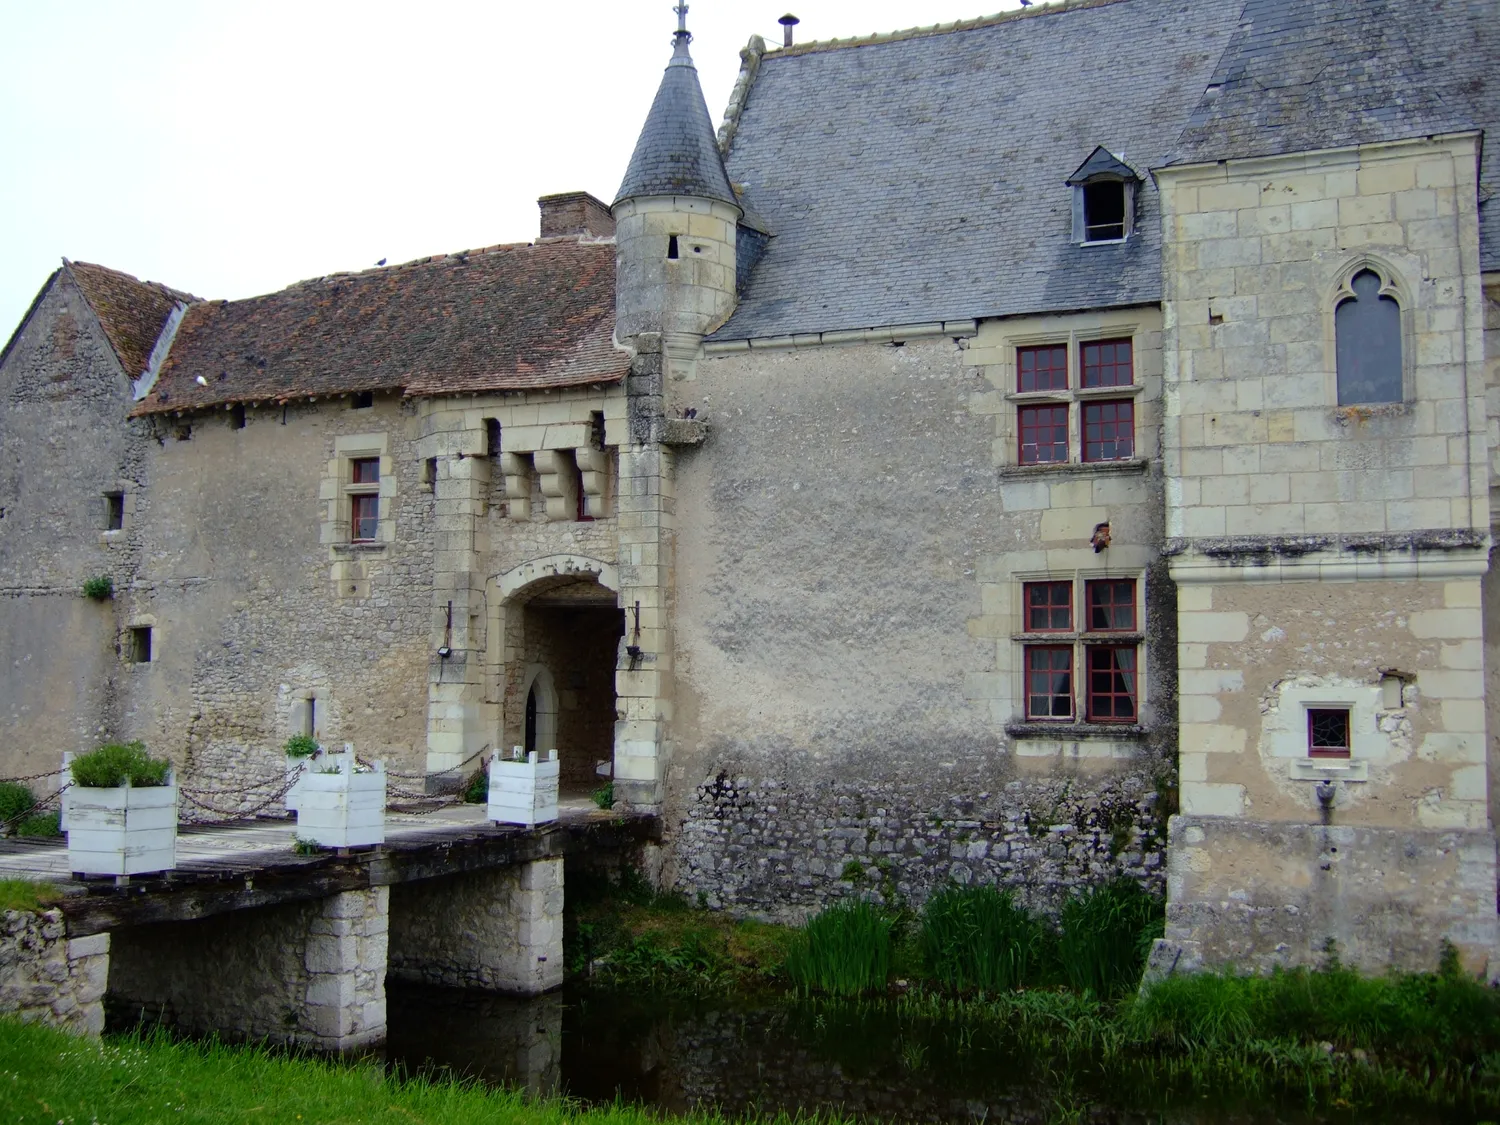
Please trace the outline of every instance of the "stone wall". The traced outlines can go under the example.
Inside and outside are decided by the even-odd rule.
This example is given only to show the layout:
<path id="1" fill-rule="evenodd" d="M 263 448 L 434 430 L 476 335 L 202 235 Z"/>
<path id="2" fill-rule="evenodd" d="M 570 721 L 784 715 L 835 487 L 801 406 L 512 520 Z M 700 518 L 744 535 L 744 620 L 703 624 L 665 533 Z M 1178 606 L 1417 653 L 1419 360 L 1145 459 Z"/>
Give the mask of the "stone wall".
<path id="1" fill-rule="evenodd" d="M 6 910 L 0 930 L 0 1011 L 26 1022 L 41 1022 L 80 1034 L 98 1036 L 104 1027 L 105 1014 L 103 1001 L 110 968 L 110 934 L 101 934 L 68 939 L 61 910 L 37 912 Z"/>
<path id="2" fill-rule="evenodd" d="M 384 1038 L 386 1021 L 384 984 L 387 964 L 389 888 L 339 893 L 323 900 L 218 915 L 192 922 L 163 924 L 119 930 L 113 933 L 108 1000 L 113 1023 L 129 1025 L 140 1017 L 193 1033 L 212 1033 L 244 1040 L 265 1039 L 337 1050 L 378 1042 Z"/>
<path id="3" fill-rule="evenodd" d="M 457 875 L 396 886 L 392 892 L 390 958 L 390 974 L 393 978 L 445 987 L 471 988 L 531 995 L 562 984 L 563 859 L 542 859 L 512 868 Z"/>
<path id="4" fill-rule="evenodd" d="M 1326 965 L 1331 951 L 1346 965 L 1377 973 L 1390 969 L 1417 972 L 1436 970 L 1445 940 L 1456 946 L 1469 970 L 1497 972 L 1496 841 L 1490 830 L 1394 830 L 1340 823 L 1325 825 L 1183 816 L 1172 817 L 1166 942 L 1182 955 L 1179 969 L 1204 964 L 1267 971 L 1275 966 Z"/>
<path id="5" fill-rule="evenodd" d="M 119 601 L 92 602 L 81 595 L 84 581 L 95 576 L 111 576 L 118 591 L 129 587 L 138 555 L 128 536 L 144 471 L 148 428 L 125 423 L 131 387 L 85 299 L 66 271 L 60 271 L 45 289 L 31 315 L 9 347 L 0 370 L 0 669 L 0 731 L 0 776 L 29 775 L 60 767 L 62 751 L 86 749 L 112 731 L 119 717 L 118 677 Z M 107 531 L 105 493 L 123 493 L 125 530 Z"/>
<path id="6" fill-rule="evenodd" d="M 949 880 L 1006 883 L 1048 909 L 1071 888 L 1124 870 L 1157 879 L 1157 787 L 1171 791 L 1173 637 L 1169 626 L 1144 640 L 1140 724 L 1024 723 L 1020 594 L 1023 580 L 1111 575 L 1136 577 L 1143 626 L 1170 620 L 1173 598 L 1158 563 L 1160 484 L 1149 459 L 1155 436 L 1140 441 L 1141 459 L 1122 465 L 1015 466 L 1014 436 L 1005 433 L 1016 340 L 984 326 L 972 342 L 946 338 L 711 354 L 672 392 L 709 418 L 710 440 L 678 456 L 675 752 L 668 777 L 669 881 L 728 908 L 793 917 L 852 893 L 893 893 L 917 902 Z M 1108 317 L 1052 318 L 1021 337 L 1134 336 L 1143 417 L 1157 408 L 1159 345 L 1151 309 Z M 1110 544 L 1096 551 L 1091 541 L 1097 524 L 1110 524 Z"/>

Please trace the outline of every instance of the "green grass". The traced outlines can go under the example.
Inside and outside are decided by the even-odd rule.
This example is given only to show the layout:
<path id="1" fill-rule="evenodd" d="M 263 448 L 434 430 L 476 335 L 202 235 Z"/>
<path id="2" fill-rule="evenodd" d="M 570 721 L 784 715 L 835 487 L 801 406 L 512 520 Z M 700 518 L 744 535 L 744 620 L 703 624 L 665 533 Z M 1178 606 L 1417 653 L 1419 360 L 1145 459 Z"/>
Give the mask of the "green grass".
<path id="1" fill-rule="evenodd" d="M 488 802 L 489 775 L 486 767 L 481 766 L 472 773 L 466 781 L 462 793 L 463 802 L 474 804 L 483 804 Z"/>
<path id="2" fill-rule="evenodd" d="M 1105 998 L 1117 996 L 1137 987 L 1153 940 L 1162 935 L 1162 904 L 1147 894 L 1136 881 L 1123 877 L 1073 896 L 1064 904 L 1059 917 L 1058 960 L 1070 986 L 1077 991 Z"/>
<path id="3" fill-rule="evenodd" d="M 885 988 L 890 974 L 892 945 L 891 921 L 885 914 L 867 902 L 855 900 L 829 907 L 809 921 L 785 960 L 786 970 L 794 985 L 805 994 L 815 991 L 847 996 Z"/>
<path id="4" fill-rule="evenodd" d="M 9 910 L 28 911 L 36 911 L 45 908 L 59 899 L 60 895 L 55 887 L 50 884 L 15 878 L 0 879 L 0 912 Z"/>
<path id="5" fill-rule="evenodd" d="M 445 1080 L 392 1078 L 373 1065 L 348 1065 L 248 1048 L 170 1040 L 160 1035 L 85 1041 L 42 1027 L 0 1019 L 0 1120 L 19 1125 L 52 1125 L 57 1121 L 114 1125 L 157 1125 L 161 1122 L 198 1123 L 258 1122 L 315 1125 L 654 1125 L 661 1119 L 646 1110 L 622 1105 L 585 1110 L 562 1099 L 533 1099 L 522 1093 Z M 704 1114 L 679 1119 L 693 1125 L 727 1125 L 725 1118 Z M 791 1118 L 769 1119 L 791 1125 Z"/>
<path id="6" fill-rule="evenodd" d="M 79 786 L 95 788 L 112 788 L 124 785 L 127 778 L 132 786 L 160 786 L 165 784 L 171 765 L 168 760 L 151 758 L 142 742 L 134 741 L 122 744 L 108 744 L 74 758 L 70 764 L 73 780 Z"/>

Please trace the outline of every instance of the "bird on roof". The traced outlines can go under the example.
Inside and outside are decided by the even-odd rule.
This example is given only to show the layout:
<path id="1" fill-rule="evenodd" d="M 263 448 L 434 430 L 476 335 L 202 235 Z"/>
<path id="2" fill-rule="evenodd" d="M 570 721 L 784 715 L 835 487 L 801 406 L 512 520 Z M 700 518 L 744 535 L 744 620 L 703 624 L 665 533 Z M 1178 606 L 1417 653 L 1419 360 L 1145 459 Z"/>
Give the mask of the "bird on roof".
<path id="1" fill-rule="evenodd" d="M 200 374 L 195 378 L 195 382 L 199 385 L 204 387 L 208 387 L 208 382 L 205 377 Z"/>
<path id="2" fill-rule="evenodd" d="M 381 267 L 385 266 L 387 262 L 387 258 L 382 257 L 376 264 L 377 267 Z"/>

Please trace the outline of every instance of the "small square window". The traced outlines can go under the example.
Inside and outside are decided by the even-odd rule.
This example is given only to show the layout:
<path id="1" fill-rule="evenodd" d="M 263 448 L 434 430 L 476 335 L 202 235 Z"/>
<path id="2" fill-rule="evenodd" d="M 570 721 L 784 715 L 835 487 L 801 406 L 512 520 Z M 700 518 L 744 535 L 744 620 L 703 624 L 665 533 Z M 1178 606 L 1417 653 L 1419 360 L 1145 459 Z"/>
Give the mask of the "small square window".
<path id="1" fill-rule="evenodd" d="M 1103 579 L 1086 581 L 1087 632 L 1132 632 L 1136 630 L 1135 579 Z"/>
<path id="2" fill-rule="evenodd" d="M 1351 754 L 1350 733 L 1350 714 L 1348 708 L 1309 708 L 1307 712 L 1308 726 L 1308 753 L 1311 758 L 1349 758 Z"/>
<path id="3" fill-rule="evenodd" d="M 1065 582 L 1033 582 L 1023 584 L 1025 607 L 1025 631 L 1030 632 L 1067 632 L 1072 630 L 1071 601 L 1072 583 Z"/>
<path id="4" fill-rule="evenodd" d="M 1089 388 L 1133 385 L 1132 342 L 1129 338 L 1084 343 L 1081 347 L 1082 387 Z"/>
<path id="5" fill-rule="evenodd" d="M 1071 646 L 1028 646 L 1025 650 L 1026 716 L 1032 720 L 1065 720 L 1073 717 L 1072 672 L 1073 650 Z"/>
<path id="6" fill-rule="evenodd" d="M 124 492 L 114 491 L 105 494 L 106 508 L 106 530 L 123 530 L 124 510 Z"/>
<path id="7" fill-rule="evenodd" d="M 153 630 L 151 626 L 136 626 L 128 629 L 127 635 L 126 658 L 131 663 L 150 663 L 153 655 Z"/>
<path id="8" fill-rule="evenodd" d="M 1032 464 L 1066 462 L 1068 457 L 1068 405 L 1048 405 L 1022 407 L 1018 412 L 1020 435 L 1020 464 Z"/>
<path id="9" fill-rule="evenodd" d="M 353 484 L 378 484 L 380 479 L 379 458 L 361 458 L 351 460 L 351 478 Z"/>
<path id="10" fill-rule="evenodd" d="M 1068 388 L 1067 345 L 1049 345 L 1045 346 L 1019 348 L 1017 352 L 1018 392 L 1064 390 Z"/>
<path id="11" fill-rule="evenodd" d="M 373 392 L 367 391 L 354 393 L 351 397 L 351 409 L 368 409 L 373 407 Z"/>
<path id="12" fill-rule="evenodd" d="M 1134 455 L 1133 401 L 1126 400 L 1115 402 L 1086 402 L 1083 406 L 1083 433 L 1084 458 L 1085 462 L 1105 462 L 1131 459 Z"/>
<path id="13" fill-rule="evenodd" d="M 1084 242 L 1110 241 L 1123 239 L 1126 233 L 1125 210 L 1126 191 L 1124 182 L 1115 180 L 1106 180 L 1083 185 Z"/>
<path id="14" fill-rule="evenodd" d="M 1086 647 L 1088 684 L 1087 693 L 1087 712 L 1089 720 L 1095 722 L 1133 722 L 1136 718 L 1136 684 L 1137 650 L 1135 646 L 1116 646 L 1090 645 Z"/>

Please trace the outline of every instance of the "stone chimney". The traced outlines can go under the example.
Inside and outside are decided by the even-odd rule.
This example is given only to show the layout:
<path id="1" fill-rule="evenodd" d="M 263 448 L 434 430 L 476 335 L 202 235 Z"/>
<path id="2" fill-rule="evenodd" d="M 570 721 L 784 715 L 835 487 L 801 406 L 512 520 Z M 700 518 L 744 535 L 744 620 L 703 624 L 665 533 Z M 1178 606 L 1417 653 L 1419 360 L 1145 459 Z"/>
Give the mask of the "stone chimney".
<path id="1" fill-rule="evenodd" d="M 541 197 L 537 202 L 541 213 L 540 238 L 569 237 L 609 238 L 614 236 L 615 224 L 608 206 L 587 192 L 570 192 Z"/>

